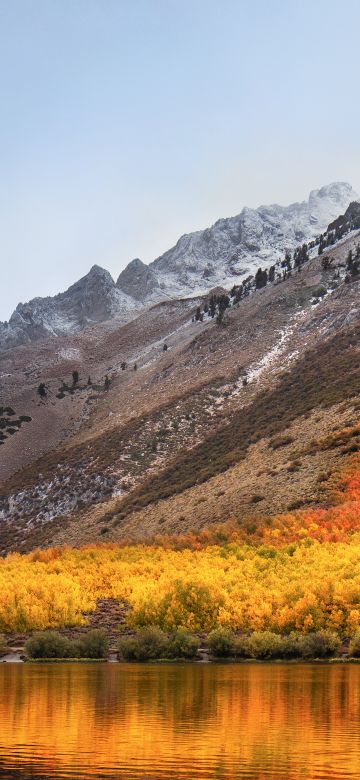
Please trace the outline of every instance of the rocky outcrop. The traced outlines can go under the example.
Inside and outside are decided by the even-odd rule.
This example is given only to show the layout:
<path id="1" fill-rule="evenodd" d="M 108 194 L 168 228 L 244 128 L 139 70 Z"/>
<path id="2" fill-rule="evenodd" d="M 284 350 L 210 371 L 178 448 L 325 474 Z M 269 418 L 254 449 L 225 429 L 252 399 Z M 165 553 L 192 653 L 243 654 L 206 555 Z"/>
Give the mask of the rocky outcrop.
<path id="1" fill-rule="evenodd" d="M 124 270 L 119 275 L 116 285 L 121 291 L 138 301 L 143 302 L 151 299 L 154 292 L 160 292 L 160 286 L 155 273 L 151 268 L 143 263 L 140 259 L 136 258 L 130 262 Z"/>
<path id="2" fill-rule="evenodd" d="M 341 215 L 331 223 L 330 223 L 328 227 L 328 231 L 345 230 L 355 230 L 360 229 L 360 203 L 357 201 L 352 201 L 349 205 L 344 214 Z"/>
<path id="3" fill-rule="evenodd" d="M 25 304 L 20 303 L 7 323 L 0 323 L 0 349 L 6 349 L 43 338 L 60 336 L 81 331 L 88 325 L 100 322 L 121 314 L 125 315 L 135 308 L 135 301 L 117 288 L 109 272 L 94 264 L 87 275 L 71 286 L 68 290 L 53 297 L 36 298 Z"/>

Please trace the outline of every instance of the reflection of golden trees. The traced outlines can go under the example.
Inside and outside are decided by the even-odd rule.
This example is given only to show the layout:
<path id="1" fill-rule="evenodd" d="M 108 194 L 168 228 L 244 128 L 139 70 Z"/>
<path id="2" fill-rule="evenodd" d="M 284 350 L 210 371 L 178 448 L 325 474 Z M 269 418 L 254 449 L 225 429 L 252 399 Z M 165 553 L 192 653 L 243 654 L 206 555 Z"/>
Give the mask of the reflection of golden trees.
<path id="1" fill-rule="evenodd" d="M 360 668 L 355 666 L 215 665 L 211 666 L 71 665 L 52 666 L 0 667 L 0 727 L 1 733 L 0 768 L 32 766 L 33 772 L 68 771 L 78 778 L 85 777 L 85 770 L 102 772 L 107 776 L 130 778 L 135 777 L 177 777 L 191 780 L 195 777 L 234 779 L 242 777 L 273 780 L 310 780 L 319 776 L 335 780 L 345 776 L 354 780 L 360 776 Z"/>

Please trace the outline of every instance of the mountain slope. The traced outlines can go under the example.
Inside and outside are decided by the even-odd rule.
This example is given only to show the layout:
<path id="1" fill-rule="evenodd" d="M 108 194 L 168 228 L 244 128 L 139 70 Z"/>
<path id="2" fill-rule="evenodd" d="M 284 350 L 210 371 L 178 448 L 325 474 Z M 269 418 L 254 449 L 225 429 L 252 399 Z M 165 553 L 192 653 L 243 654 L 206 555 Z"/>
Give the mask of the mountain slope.
<path id="1" fill-rule="evenodd" d="M 160 303 L 123 325 L 113 320 L 59 340 L 59 356 L 54 360 L 53 341 L 45 341 L 9 352 L 2 360 L 8 379 L 4 379 L 6 404 L 17 412 L 34 418 L 2 443 L 6 476 L 1 492 L 2 538 L 3 549 L 29 548 L 41 544 L 81 543 L 102 538 L 144 537 L 168 530 L 180 533 L 194 527 L 203 527 L 233 515 L 239 519 L 286 509 L 298 501 L 318 501 L 322 475 L 342 459 L 342 446 L 314 446 L 314 436 L 325 439 L 352 419 L 359 403 L 358 340 L 360 317 L 360 275 L 347 273 L 348 252 L 357 257 L 360 235 L 354 232 L 332 245 L 332 233 L 326 250 L 290 272 L 285 271 L 259 290 L 252 283 L 239 298 L 235 290 L 223 320 L 211 315 L 208 299 L 202 298 Z M 37 399 L 36 388 L 42 379 L 49 388 L 45 400 Z M 71 372 L 78 369 L 81 379 L 74 389 L 71 385 Z M 108 389 L 103 385 L 106 371 L 112 380 Z M 279 446 L 269 443 L 278 437 L 286 437 Z M 91 386 L 85 381 L 91 373 Z M 58 439 L 54 439 L 55 420 Z"/>

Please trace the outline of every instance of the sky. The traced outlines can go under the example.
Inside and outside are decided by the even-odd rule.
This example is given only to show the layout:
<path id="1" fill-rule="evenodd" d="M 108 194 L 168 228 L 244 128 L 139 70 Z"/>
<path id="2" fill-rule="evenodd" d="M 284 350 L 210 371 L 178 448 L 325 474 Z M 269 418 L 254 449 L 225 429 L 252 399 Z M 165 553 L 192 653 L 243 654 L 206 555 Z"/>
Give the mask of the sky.
<path id="1" fill-rule="evenodd" d="M 95 262 L 109 270 L 115 278 L 134 256 L 148 263 L 173 245 L 183 233 L 206 227 L 219 218 L 238 214 L 243 207 L 277 202 L 284 205 L 307 197 L 310 190 L 334 181 L 348 181 L 360 193 L 359 117 L 360 103 L 358 98 L 360 2 L 351 0 L 342 6 L 333 0 L 135 0 L 0 0 L 0 319 L 7 320 L 18 302 L 62 291 L 86 273 Z"/>

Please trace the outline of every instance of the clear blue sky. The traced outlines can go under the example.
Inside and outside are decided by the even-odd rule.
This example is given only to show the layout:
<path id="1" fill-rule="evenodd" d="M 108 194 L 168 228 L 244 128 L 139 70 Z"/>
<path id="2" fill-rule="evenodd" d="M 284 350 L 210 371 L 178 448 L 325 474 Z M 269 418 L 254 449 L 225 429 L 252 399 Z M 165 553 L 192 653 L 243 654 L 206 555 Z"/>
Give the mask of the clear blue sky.
<path id="1" fill-rule="evenodd" d="M 0 257 L 2 283 L 0 318 L 6 320 L 18 302 L 64 289 L 86 272 L 95 261 L 116 275 L 136 255 L 149 262 L 172 245 L 182 233 L 205 227 L 221 216 L 237 214 L 243 206 L 272 202 L 286 203 L 306 197 L 309 190 L 335 180 L 349 181 L 360 191 L 359 129 L 360 125 L 359 76 L 360 2 L 353 0 L 340 4 L 334 0 L 141 0 L 0 0 Z"/>

